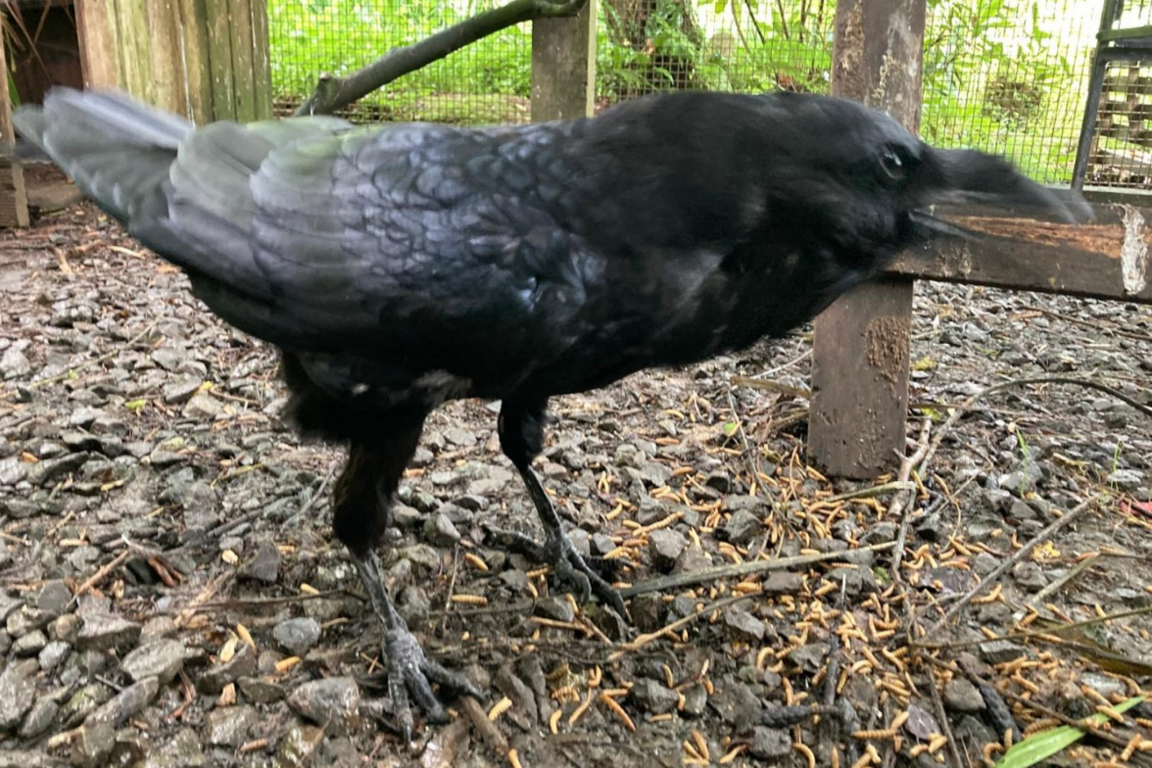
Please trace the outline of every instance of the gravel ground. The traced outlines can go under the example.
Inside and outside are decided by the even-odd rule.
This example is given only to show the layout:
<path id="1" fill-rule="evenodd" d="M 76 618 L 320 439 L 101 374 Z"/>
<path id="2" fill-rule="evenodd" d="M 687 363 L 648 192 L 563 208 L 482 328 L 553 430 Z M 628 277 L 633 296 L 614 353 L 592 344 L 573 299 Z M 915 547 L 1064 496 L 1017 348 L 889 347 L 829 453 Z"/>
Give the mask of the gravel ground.
<path id="1" fill-rule="evenodd" d="M 301 442 L 277 416 L 283 397 L 272 350 L 221 324 L 190 296 L 185 276 L 148 253 L 86 204 L 41 217 L 32 230 L 0 234 L 0 766 L 460 766 L 898 765 L 983 764 L 1009 740 L 1107 708 L 1151 687 L 1152 418 L 1107 392 L 1069 383 L 1014 385 L 980 396 L 986 386 L 1042 375 L 1103 384 L 1148 408 L 1152 355 L 1152 310 L 1145 307 L 922 283 L 916 287 L 910 436 L 937 446 L 902 515 L 891 475 L 866 483 L 829 482 L 805 462 L 809 341 L 805 334 L 691 368 L 638 374 L 606 390 L 559 399 L 540 471 L 581 548 L 619 561 L 619 581 L 632 585 L 632 630 L 593 605 L 578 607 L 533 564 L 490 547 L 487 523 L 540 532 L 526 494 L 498 448 L 494 404 L 458 402 L 433 416 L 405 483 L 384 562 L 401 610 L 432 656 L 468 674 L 488 698 L 453 702 L 453 724 L 422 728 L 411 746 L 399 742 L 379 664 L 379 633 L 352 569 L 330 533 L 328 488 L 341 451 Z M 1152 764 L 1152 750 L 1124 749 L 1139 734 L 1152 743 L 1152 705 L 1144 703 L 1062 754 L 1068 764 Z M 898 565 L 891 541 L 906 535 Z"/>

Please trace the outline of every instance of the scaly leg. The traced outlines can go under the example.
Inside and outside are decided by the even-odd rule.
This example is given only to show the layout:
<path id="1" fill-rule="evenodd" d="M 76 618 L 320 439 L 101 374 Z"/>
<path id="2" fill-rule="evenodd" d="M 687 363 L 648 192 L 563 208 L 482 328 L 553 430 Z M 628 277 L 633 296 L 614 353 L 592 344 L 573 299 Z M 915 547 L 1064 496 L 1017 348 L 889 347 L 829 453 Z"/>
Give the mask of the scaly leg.
<path id="1" fill-rule="evenodd" d="M 582 602 L 588 600 L 594 593 L 613 608 L 622 618 L 627 616 L 623 600 L 618 591 L 595 571 L 576 550 L 563 530 L 562 523 L 530 462 L 541 452 L 543 445 L 543 421 L 546 402 L 520 403 L 505 400 L 500 415 L 498 429 L 502 448 L 522 477 L 545 531 L 545 542 L 541 545 L 521 533 L 494 531 L 506 546 L 519 550 L 531 558 L 551 565 L 558 577 L 577 587 Z"/>
<path id="2" fill-rule="evenodd" d="M 351 448 L 347 464 L 336 484 L 334 495 L 334 527 L 338 538 L 348 547 L 374 611 L 384 628 L 383 652 L 388 664 L 389 691 L 402 733 L 407 741 L 411 740 L 414 722 L 409 703 L 409 693 L 431 722 L 447 722 L 446 712 L 431 689 L 432 681 L 480 699 L 482 695 L 459 673 L 452 672 L 427 658 L 385 591 L 378 558 L 373 548 L 381 538 L 389 516 L 388 509 L 404 468 L 415 449 L 421 431 L 418 427 L 381 441 L 371 447 L 355 444 Z"/>

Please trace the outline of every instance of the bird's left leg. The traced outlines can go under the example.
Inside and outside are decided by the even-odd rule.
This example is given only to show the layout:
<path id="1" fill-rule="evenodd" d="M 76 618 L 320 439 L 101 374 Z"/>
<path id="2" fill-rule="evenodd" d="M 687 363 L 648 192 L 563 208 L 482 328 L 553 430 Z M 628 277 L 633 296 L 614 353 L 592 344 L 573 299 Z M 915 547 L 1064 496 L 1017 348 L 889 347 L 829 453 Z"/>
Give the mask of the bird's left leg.
<path id="1" fill-rule="evenodd" d="M 543 450 L 545 401 L 523 402 L 505 400 L 499 416 L 498 431 L 503 451 L 517 469 L 525 484 L 545 530 L 545 543 L 541 545 L 520 534 L 502 533 L 502 537 L 510 544 L 526 552 L 529 556 L 552 566 L 557 576 L 575 586 L 579 590 L 582 601 L 588 600 L 593 592 L 602 600 L 606 602 L 622 617 L 627 617 L 623 600 L 619 592 L 591 567 L 575 548 L 564 531 L 559 517 L 538 477 L 531 467 L 531 462 Z"/>
<path id="2" fill-rule="evenodd" d="M 388 662 L 388 688 L 400 727 L 406 740 L 412 739 L 413 721 L 409 706 L 409 693 L 431 722 L 447 722 L 447 714 L 430 687 L 433 682 L 482 699 L 481 694 L 460 674 L 446 669 L 426 656 L 419 643 L 395 608 L 385 589 L 378 558 L 374 548 L 382 537 L 389 518 L 388 510 L 404 469 L 418 442 L 420 430 L 419 424 L 378 440 L 371 446 L 353 443 L 347 464 L 334 489 L 334 528 L 337 536 L 349 549 L 374 612 L 382 624 L 384 636 L 383 650 Z"/>

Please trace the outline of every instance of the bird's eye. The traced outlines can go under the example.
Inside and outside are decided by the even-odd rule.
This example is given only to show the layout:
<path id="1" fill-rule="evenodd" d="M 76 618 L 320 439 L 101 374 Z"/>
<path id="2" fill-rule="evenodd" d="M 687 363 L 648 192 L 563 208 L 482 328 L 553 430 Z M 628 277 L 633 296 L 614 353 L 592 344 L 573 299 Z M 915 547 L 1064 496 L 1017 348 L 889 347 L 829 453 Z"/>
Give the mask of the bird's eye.
<path id="1" fill-rule="evenodd" d="M 893 151 L 885 151 L 880 158 L 880 165 L 885 174 L 893 181 L 902 181 L 905 179 L 907 172 L 903 162 L 899 156 Z"/>

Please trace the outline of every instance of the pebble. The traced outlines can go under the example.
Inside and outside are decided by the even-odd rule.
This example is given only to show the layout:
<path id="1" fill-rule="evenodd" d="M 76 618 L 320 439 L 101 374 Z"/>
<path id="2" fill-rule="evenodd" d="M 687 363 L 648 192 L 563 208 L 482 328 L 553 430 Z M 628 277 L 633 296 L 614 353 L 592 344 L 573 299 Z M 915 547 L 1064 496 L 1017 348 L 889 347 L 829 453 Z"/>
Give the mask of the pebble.
<path id="1" fill-rule="evenodd" d="M 793 752 L 792 737 L 789 730 L 780 728 L 771 728 L 764 726 L 758 726 L 753 729 L 752 737 L 749 744 L 749 752 L 752 756 L 762 760 L 776 760 L 786 757 Z"/>
<path id="2" fill-rule="evenodd" d="M 272 635 L 279 646 L 292 655 L 303 656 L 319 641 L 321 634 L 321 625 L 315 618 L 305 617 L 288 619 L 279 623 L 273 628 Z"/>
<path id="3" fill-rule="evenodd" d="M 671 569 L 675 564 L 688 543 L 686 537 L 677 531 L 669 529 L 658 529 L 648 534 L 648 550 L 656 567 L 663 571 Z"/>
<path id="4" fill-rule="evenodd" d="M 291 728 L 281 740 L 277 750 L 275 764 L 276 768 L 302 768 L 313 764 L 313 754 L 324 739 L 325 733 L 323 729 L 308 725 L 298 725 Z"/>
<path id="5" fill-rule="evenodd" d="M 551 596 L 543 599 L 536 603 L 535 609 L 541 616 L 558 621 L 567 622 L 572 622 L 575 617 L 575 612 L 570 602 L 562 597 Z"/>
<path id="6" fill-rule="evenodd" d="M 147 754 L 143 763 L 133 768 L 199 768 L 207 764 L 198 735 L 190 728 L 180 728 L 176 732 L 153 747 Z"/>
<path id="7" fill-rule="evenodd" d="M 61 615 L 67 608 L 72 599 L 72 592 L 63 580 L 53 580 L 44 584 L 37 594 L 36 601 L 36 608 L 54 617 Z"/>
<path id="8" fill-rule="evenodd" d="M 956 711 L 969 713 L 982 711 L 986 707 L 982 696 L 976 686 L 966 678 L 954 677 L 944 687 L 942 697 L 946 706 Z"/>
<path id="9" fill-rule="evenodd" d="M 145 708 L 155 697 L 159 690 L 159 683 L 157 677 L 148 677 L 125 688 L 85 718 L 85 725 L 90 725 L 98 723 L 106 723 L 118 727 Z"/>
<path id="10" fill-rule="evenodd" d="M 40 629 L 36 629 L 18 638 L 12 643 L 11 652 L 17 656 L 29 656 L 38 655 L 42 649 L 44 649 L 48 642 L 46 634 Z"/>
<path id="11" fill-rule="evenodd" d="M 51 698 L 46 696 L 37 699 L 28 713 L 19 731 L 19 736 L 24 739 L 32 739 L 42 734 L 50 728 L 59 711 L 59 705 Z"/>
<path id="12" fill-rule="evenodd" d="M 730 609 L 725 612 L 723 617 L 724 625 L 728 635 L 731 639 L 746 642 L 750 642 L 762 640 L 766 631 L 766 624 L 744 609 Z"/>
<path id="13" fill-rule="evenodd" d="M 729 542 L 738 546 L 749 543 L 762 529 L 762 522 L 759 516 L 747 510 L 739 510 L 732 513 L 723 530 Z"/>
<path id="14" fill-rule="evenodd" d="M 238 747 L 249 740 L 249 733 L 251 729 L 260 719 L 259 715 L 254 707 L 247 705 L 242 705 L 215 709 L 208 714 L 207 740 L 209 744 L 216 746 Z"/>
<path id="15" fill-rule="evenodd" d="M 185 646 L 177 640 L 161 638 L 145 642 L 127 654 L 120 663 L 123 669 L 135 682 L 150 677 L 157 677 L 161 686 L 165 685 L 175 678 L 183 668 L 185 661 Z"/>
<path id="16" fill-rule="evenodd" d="M 54 640 L 47 643 L 38 656 L 38 660 L 40 667 L 43 671 L 50 671 L 56 668 L 60 663 L 66 659 L 71 650 L 71 646 L 66 642 L 58 640 Z"/>
<path id="17" fill-rule="evenodd" d="M 647 678 L 642 678 L 635 683 L 629 694 L 629 698 L 635 701 L 640 708 L 645 712 L 653 714 L 661 714 L 673 711 L 679 702 L 679 694 L 654 680 Z"/>
<path id="18" fill-rule="evenodd" d="M 202 674 L 197 683 L 198 689 L 203 693 L 211 695 L 218 695 L 227 684 L 234 682 L 239 678 L 254 675 L 257 670 L 257 656 L 246 644 L 240 644 L 237 648 L 236 655 L 226 663 L 218 663 L 211 666 Z"/>
<path id="19" fill-rule="evenodd" d="M 439 511 L 428 518 L 425 522 L 423 531 L 427 541 L 433 545 L 443 547 L 452 547 L 460 541 L 461 535 L 447 514 L 443 511 Z"/>
<path id="20" fill-rule="evenodd" d="M 33 706 L 36 687 L 34 677 L 40 668 L 36 660 L 9 663 L 0 676 L 0 732 L 17 728 L 26 712 Z"/>
<path id="21" fill-rule="evenodd" d="M 334 677 L 309 682 L 297 687 L 288 697 L 288 704 L 296 712 L 307 719 L 324 727 L 330 733 L 343 734 L 359 719 L 357 711 L 360 699 L 359 687 L 351 677 Z"/>
<path id="22" fill-rule="evenodd" d="M 263 583 L 270 584 L 275 583 L 278 578 L 281 559 L 280 553 L 274 542 L 267 540 L 262 540 L 257 547 L 254 556 L 243 565 L 240 570 L 240 576 Z"/>
<path id="23" fill-rule="evenodd" d="M 1024 657 L 1027 653 L 1026 647 L 1008 640 L 996 640 L 980 645 L 980 657 L 989 664 L 996 665 L 1006 663 Z"/>
<path id="24" fill-rule="evenodd" d="M 97 610 L 90 610 L 81 615 L 81 624 L 75 641 L 79 650 L 125 650 L 134 646 L 138 641 L 141 629 L 140 625 L 117 615 Z"/>
<path id="25" fill-rule="evenodd" d="M 78 733 L 72 741 L 71 760 L 72 764 L 81 768 L 98 768 L 107 765 L 108 759 L 115 745 L 115 732 L 113 726 L 107 723 L 97 723 L 90 726 L 86 726 L 80 729 Z"/>
<path id="26" fill-rule="evenodd" d="M 269 704 L 283 699 L 285 695 L 283 687 L 271 677 L 242 677 L 236 680 L 241 692 L 247 700 L 259 704 Z"/>
<path id="27" fill-rule="evenodd" d="M 763 582 L 764 593 L 768 595 L 787 594 L 797 594 L 803 587 L 803 575 L 788 571 L 773 571 Z"/>

